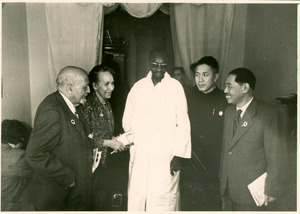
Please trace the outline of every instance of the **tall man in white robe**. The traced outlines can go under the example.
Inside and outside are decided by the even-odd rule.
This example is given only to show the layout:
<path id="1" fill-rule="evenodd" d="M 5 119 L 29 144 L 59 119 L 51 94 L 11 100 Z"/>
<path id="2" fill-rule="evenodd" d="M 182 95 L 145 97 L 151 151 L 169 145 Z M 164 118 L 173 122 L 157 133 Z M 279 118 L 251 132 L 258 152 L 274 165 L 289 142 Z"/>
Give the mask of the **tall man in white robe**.
<path id="1" fill-rule="evenodd" d="M 130 149 L 129 175 L 128 194 L 128 211 L 175 211 L 180 209 L 180 195 L 179 190 L 180 168 L 181 158 L 191 158 L 190 124 L 187 111 L 187 105 L 184 91 L 180 83 L 169 75 L 166 71 L 167 65 L 167 55 L 164 51 L 158 50 L 154 50 L 149 54 L 150 71 L 146 77 L 135 83 L 128 95 L 123 118 L 123 127 L 125 132 L 132 131 L 134 144 Z"/>

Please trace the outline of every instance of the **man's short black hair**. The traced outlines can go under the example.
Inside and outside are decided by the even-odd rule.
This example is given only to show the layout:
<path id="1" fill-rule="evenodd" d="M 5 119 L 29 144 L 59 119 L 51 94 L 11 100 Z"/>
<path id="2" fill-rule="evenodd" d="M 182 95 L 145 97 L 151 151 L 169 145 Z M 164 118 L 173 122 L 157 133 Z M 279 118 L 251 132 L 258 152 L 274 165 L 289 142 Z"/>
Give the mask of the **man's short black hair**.
<path id="1" fill-rule="evenodd" d="M 195 73 L 195 71 L 196 67 L 200 65 L 205 64 L 209 66 L 213 69 L 214 73 L 218 73 L 219 71 L 219 65 L 217 61 L 214 57 L 210 56 L 205 56 L 203 57 L 199 60 L 197 62 L 193 63 L 190 65 L 190 69 Z"/>
<path id="2" fill-rule="evenodd" d="M 168 55 L 166 51 L 162 49 L 156 49 L 152 50 L 149 54 L 149 63 L 153 57 L 156 56 L 162 56 L 166 61 L 167 64 L 168 60 Z"/>
<path id="3" fill-rule="evenodd" d="M 233 70 L 228 74 L 230 75 L 234 75 L 236 76 L 235 81 L 236 82 L 240 84 L 244 83 L 248 83 L 251 89 L 253 90 L 255 89 L 256 79 L 256 78 L 252 71 L 247 68 L 241 67 Z"/>

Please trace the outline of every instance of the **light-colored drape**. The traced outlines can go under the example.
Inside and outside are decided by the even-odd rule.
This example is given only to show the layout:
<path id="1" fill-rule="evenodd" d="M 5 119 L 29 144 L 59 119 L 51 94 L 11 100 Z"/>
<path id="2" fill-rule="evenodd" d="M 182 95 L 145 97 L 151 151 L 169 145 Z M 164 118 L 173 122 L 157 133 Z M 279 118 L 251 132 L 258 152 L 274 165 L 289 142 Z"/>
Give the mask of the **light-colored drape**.
<path id="1" fill-rule="evenodd" d="M 220 70 L 219 71 L 221 75 L 218 82 L 219 87 L 223 81 L 222 75 L 223 73 L 223 66 L 227 56 L 232 28 L 234 9 L 234 4 L 171 4 L 170 10 L 170 14 L 175 60 L 175 65 L 184 67 L 188 81 L 189 81 L 190 85 L 194 84 L 193 75 L 189 68 L 191 63 L 198 61 L 201 57 L 209 55 L 215 57 L 219 63 Z"/>
<path id="2" fill-rule="evenodd" d="M 123 9 L 125 9 L 130 15 L 135 17 L 138 18 L 145 18 L 150 16 L 157 11 L 156 10 L 163 4 L 161 3 L 122 3 L 121 5 Z"/>
<path id="3" fill-rule="evenodd" d="M 119 5 L 134 17 L 143 18 L 151 16 L 156 10 L 160 9 L 165 13 L 170 15 L 171 24 L 175 66 L 183 66 L 190 85 L 194 84 L 192 73 L 189 68 L 190 64 L 198 60 L 205 55 L 209 55 L 213 56 L 218 60 L 220 67 L 220 74 L 219 83 L 223 81 L 222 75 L 223 71 L 222 68 L 226 60 L 231 33 L 233 19 L 234 5 L 230 4 L 198 4 L 176 3 L 165 5 L 161 3 L 58 3 L 46 3 L 47 28 L 49 41 L 49 58 L 48 62 L 50 83 L 53 88 L 56 86 L 55 79 L 58 73 L 64 66 L 71 65 L 79 66 L 88 71 L 96 64 L 101 63 L 103 32 L 103 19 L 104 15 L 114 11 Z M 103 12 L 103 5 L 105 9 Z"/>
<path id="4" fill-rule="evenodd" d="M 144 18 L 148 17 L 152 15 L 159 9 L 163 11 L 164 13 L 168 13 L 167 10 L 168 10 L 166 6 L 165 6 L 161 3 L 103 3 L 104 7 L 105 15 L 110 13 L 116 10 L 118 6 L 120 6 L 132 16 L 138 18 Z"/>
<path id="5" fill-rule="evenodd" d="M 89 72 L 93 66 L 101 63 L 102 57 L 103 29 L 103 22 L 104 14 L 108 14 L 114 11 L 119 5 L 131 15 L 138 18 L 143 18 L 151 16 L 163 3 L 123 3 L 119 4 L 115 3 L 46 3 L 46 11 L 48 43 L 48 77 L 45 77 L 45 81 L 50 82 L 50 91 L 54 91 L 56 88 L 56 78 L 59 71 L 64 67 L 68 65 L 78 66 Z"/>
<path id="6" fill-rule="evenodd" d="M 92 67 L 96 64 L 99 58 L 101 58 L 102 38 L 103 6 L 99 3 L 47 3 L 46 6 L 47 30 L 48 38 L 48 49 L 49 53 L 48 57 L 49 77 L 50 84 L 52 88 L 52 92 L 56 87 L 56 77 L 59 71 L 64 67 L 70 65 L 81 67 L 87 71 L 90 71 Z"/>

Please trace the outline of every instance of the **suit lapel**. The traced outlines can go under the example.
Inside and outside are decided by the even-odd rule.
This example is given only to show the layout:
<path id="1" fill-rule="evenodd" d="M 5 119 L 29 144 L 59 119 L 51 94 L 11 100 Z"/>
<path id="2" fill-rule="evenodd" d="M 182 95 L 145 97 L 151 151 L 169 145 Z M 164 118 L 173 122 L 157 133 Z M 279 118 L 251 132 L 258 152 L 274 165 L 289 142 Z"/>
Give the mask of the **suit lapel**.
<path id="1" fill-rule="evenodd" d="M 91 131 L 88 125 L 86 119 L 85 121 L 84 115 L 80 109 L 81 108 L 77 108 L 76 106 L 76 110 L 79 116 L 79 120 L 82 127 L 83 127 L 84 131 L 88 137 L 89 134 L 91 134 Z"/>
<path id="2" fill-rule="evenodd" d="M 252 101 L 253 102 L 251 102 L 239 123 L 235 133 L 231 142 L 230 148 L 228 149 L 231 149 L 246 132 L 250 129 L 253 124 L 253 117 L 255 116 L 257 107 L 257 101 L 254 97 Z M 233 122 L 233 119 L 232 120 Z"/>
<path id="3" fill-rule="evenodd" d="M 57 90 L 54 94 L 59 102 L 60 102 L 64 112 L 67 117 L 67 119 L 70 124 L 74 125 L 75 128 L 80 134 L 85 136 L 86 138 L 86 134 L 85 134 L 83 125 L 80 121 L 73 113 L 70 109 L 65 101 L 61 95 Z"/>

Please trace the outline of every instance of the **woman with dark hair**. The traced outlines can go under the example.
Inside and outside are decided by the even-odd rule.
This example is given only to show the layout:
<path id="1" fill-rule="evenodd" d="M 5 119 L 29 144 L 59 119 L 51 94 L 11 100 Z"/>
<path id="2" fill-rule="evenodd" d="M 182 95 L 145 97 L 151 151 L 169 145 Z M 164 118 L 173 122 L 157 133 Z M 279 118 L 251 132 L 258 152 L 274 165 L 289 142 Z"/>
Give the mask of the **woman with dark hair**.
<path id="1" fill-rule="evenodd" d="M 90 127 L 93 133 L 93 137 L 95 144 L 95 146 L 101 153 L 100 161 L 98 166 L 93 173 L 92 196 L 93 197 L 92 204 L 92 210 L 104 211 L 111 210 L 112 198 L 112 192 L 114 192 L 115 183 L 116 183 L 114 178 L 115 166 L 112 161 L 117 154 L 113 154 L 125 150 L 126 146 L 113 137 L 114 127 L 114 119 L 110 103 L 108 100 L 111 96 L 114 89 L 114 70 L 109 66 L 102 64 L 94 67 L 89 74 L 89 81 L 91 93 L 88 96 L 85 104 L 79 106 L 78 110 L 82 112 Z"/>
<path id="2" fill-rule="evenodd" d="M 25 158 L 25 152 L 22 148 L 22 146 L 27 144 L 28 139 L 30 135 L 30 131 L 24 124 L 17 120 L 3 120 L 2 123 L 2 128 L 1 135 L 2 133 L 1 146 L 1 211 L 23 211 L 23 204 L 21 196 L 30 179 L 32 175 L 32 169 L 27 162 Z"/>

